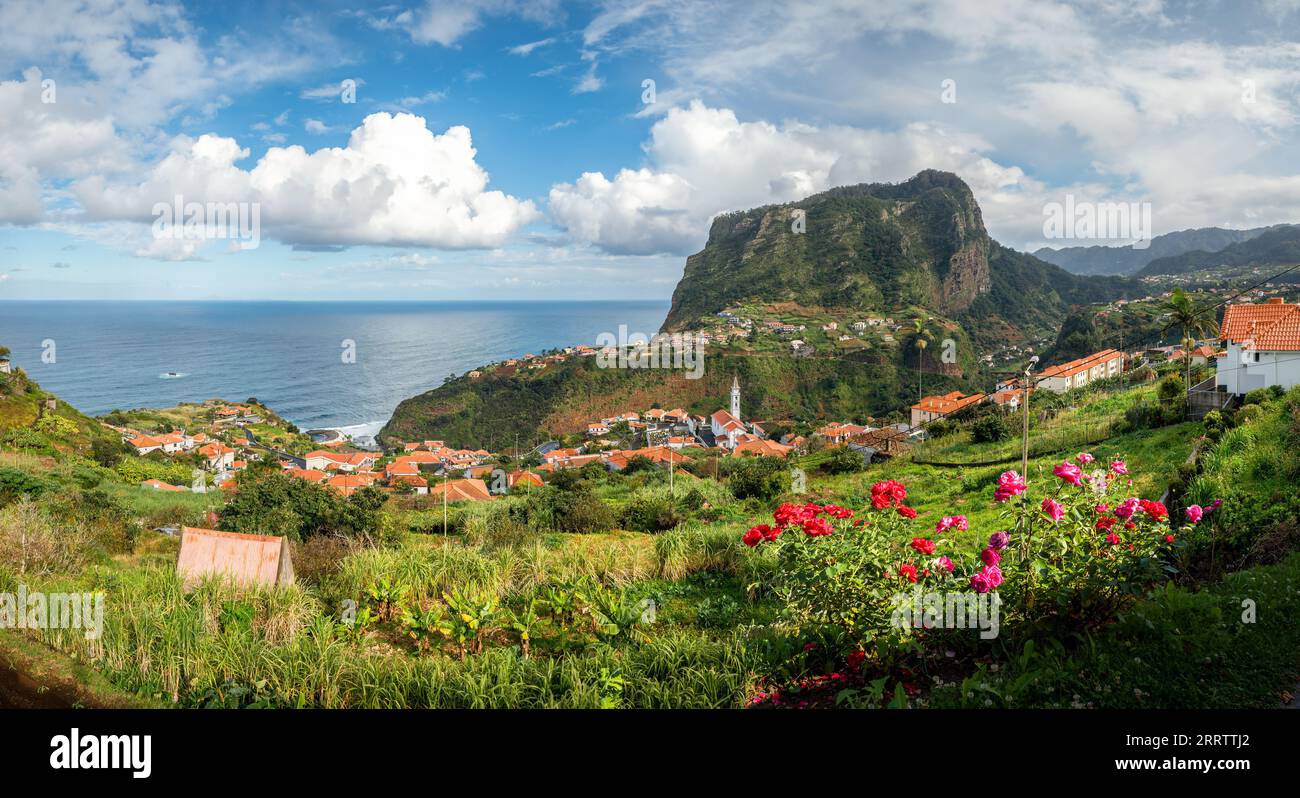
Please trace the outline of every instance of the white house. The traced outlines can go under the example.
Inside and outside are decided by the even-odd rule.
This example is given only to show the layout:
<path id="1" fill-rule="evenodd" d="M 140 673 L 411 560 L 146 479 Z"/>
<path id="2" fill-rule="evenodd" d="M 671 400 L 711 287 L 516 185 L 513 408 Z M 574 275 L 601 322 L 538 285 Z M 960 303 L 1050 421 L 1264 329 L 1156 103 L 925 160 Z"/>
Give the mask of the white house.
<path id="1" fill-rule="evenodd" d="M 1226 342 L 1226 356 L 1219 359 L 1216 375 L 1216 385 L 1235 395 L 1241 395 L 1256 389 L 1277 385 L 1288 389 L 1300 383 L 1300 305 L 1285 304 L 1281 298 L 1270 298 L 1266 303 L 1230 305 L 1226 309 L 1219 336 Z"/>
<path id="2" fill-rule="evenodd" d="M 1107 349 L 1079 359 L 1045 369 L 1035 377 L 1037 387 L 1058 393 L 1064 393 L 1070 390 L 1081 388 L 1092 382 L 1117 376 L 1123 372 L 1125 355 L 1115 349 Z"/>

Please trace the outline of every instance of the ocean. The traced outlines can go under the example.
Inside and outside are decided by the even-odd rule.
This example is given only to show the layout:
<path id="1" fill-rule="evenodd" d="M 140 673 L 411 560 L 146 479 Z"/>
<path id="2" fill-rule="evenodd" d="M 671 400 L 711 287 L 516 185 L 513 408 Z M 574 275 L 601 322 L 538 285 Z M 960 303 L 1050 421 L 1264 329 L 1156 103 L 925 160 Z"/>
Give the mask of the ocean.
<path id="1" fill-rule="evenodd" d="M 658 330 L 670 306 L 665 301 L 473 302 L 328 302 L 0 301 L 0 344 L 12 349 L 11 360 L 42 385 L 89 415 L 101 415 L 115 409 L 161 407 L 216 398 L 239 402 L 253 396 L 302 429 L 335 428 L 357 435 L 372 435 L 388 420 L 399 401 L 439 386 L 450 373 L 458 375 L 485 363 L 557 347 L 595 342 L 601 332 L 617 333 L 619 325 L 650 335 Z M 344 362 L 350 348 L 356 362 Z"/>

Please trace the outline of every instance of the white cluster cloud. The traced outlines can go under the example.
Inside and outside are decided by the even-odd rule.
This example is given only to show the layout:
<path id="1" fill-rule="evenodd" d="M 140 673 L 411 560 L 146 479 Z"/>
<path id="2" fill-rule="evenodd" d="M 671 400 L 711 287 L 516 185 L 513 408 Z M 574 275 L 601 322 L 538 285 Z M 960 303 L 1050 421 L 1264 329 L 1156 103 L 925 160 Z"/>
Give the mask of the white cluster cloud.
<path id="1" fill-rule="evenodd" d="M 801 123 L 741 122 L 732 110 L 711 108 L 698 101 L 673 110 L 655 124 L 645 149 L 652 166 L 621 170 L 611 180 L 601 173 L 584 173 L 576 182 L 553 185 L 549 197 L 550 216 L 576 239 L 620 254 L 689 253 L 704 243 L 711 217 L 722 212 L 799 199 L 834 186 L 860 182 L 896 182 L 927 168 L 949 169 L 965 177 L 977 194 L 995 197 L 1004 205 L 1022 206 L 1026 192 L 1037 193 L 1042 188 L 1015 167 L 1004 167 L 980 153 L 988 146 L 977 138 L 950 133 L 932 125 L 916 124 L 891 132 L 844 127 L 818 127 Z"/>
<path id="2" fill-rule="evenodd" d="M 171 203 L 178 194 L 187 202 L 244 202 L 260 204 L 261 236 L 308 248 L 364 244 L 437 247 L 450 249 L 496 247 L 522 226 L 539 217 L 532 203 L 487 188 L 488 173 L 477 163 L 469 129 L 459 125 L 437 135 L 428 129 L 423 118 L 409 114 L 375 113 L 353 131 L 345 148 L 323 148 L 310 153 L 300 146 L 273 147 L 249 170 L 237 165 L 250 154 L 233 139 L 210 135 L 177 139 L 171 152 L 155 165 L 143 182 L 118 187 L 94 176 L 78 183 L 75 190 L 89 220 L 152 221 L 155 203 Z"/>
<path id="3" fill-rule="evenodd" d="M 31 224 L 44 220 L 46 212 L 42 180 L 74 178 L 94 173 L 119 171 L 130 164 L 130 156 L 126 144 L 118 138 L 111 118 L 77 101 L 73 86 L 43 85 L 45 79 L 39 69 L 28 68 L 20 81 L 0 81 L 0 223 Z"/>

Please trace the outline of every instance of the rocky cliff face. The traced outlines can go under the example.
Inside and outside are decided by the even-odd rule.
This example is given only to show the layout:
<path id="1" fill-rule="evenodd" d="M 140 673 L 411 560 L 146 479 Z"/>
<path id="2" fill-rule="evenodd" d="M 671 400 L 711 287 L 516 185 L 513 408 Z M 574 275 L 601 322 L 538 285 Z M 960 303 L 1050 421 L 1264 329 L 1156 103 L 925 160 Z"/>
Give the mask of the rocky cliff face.
<path id="1" fill-rule="evenodd" d="M 988 247 L 987 240 L 981 240 L 967 245 L 953 255 L 949 262 L 947 275 L 944 279 L 942 288 L 943 294 L 939 308 L 947 315 L 954 315 L 969 308 L 978 296 L 991 291 L 992 283 L 988 260 Z"/>
<path id="2" fill-rule="evenodd" d="M 963 311 L 993 286 L 988 265 L 989 241 L 978 205 L 966 184 L 950 173 L 926 171 L 901 184 L 867 184 L 837 188 L 796 202 L 723 215 L 715 218 L 705 250 L 689 257 L 663 329 L 682 329 L 702 317 L 744 300 L 789 301 L 809 306 L 840 307 L 886 312 L 900 306 L 919 305 L 951 314 Z"/>

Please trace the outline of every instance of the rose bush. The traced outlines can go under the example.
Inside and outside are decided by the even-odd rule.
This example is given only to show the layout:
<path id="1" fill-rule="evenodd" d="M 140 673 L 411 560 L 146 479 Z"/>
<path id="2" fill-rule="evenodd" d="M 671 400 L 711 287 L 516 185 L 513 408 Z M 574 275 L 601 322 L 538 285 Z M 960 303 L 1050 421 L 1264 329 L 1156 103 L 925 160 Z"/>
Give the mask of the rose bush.
<path id="1" fill-rule="evenodd" d="M 971 557 L 959 553 L 949 531 L 969 529 L 965 516 L 945 516 L 930 534 L 910 534 L 918 513 L 905 504 L 906 488 L 900 483 L 889 479 L 872 486 L 871 508 L 859 512 L 832 504 L 783 504 L 773 513 L 773 523 L 753 526 L 742 538 L 749 547 L 777 547 L 777 567 L 772 573 L 770 589 L 782 604 L 787 621 L 809 633 L 818 633 L 825 627 L 836 627 L 853 646 L 895 646 L 911 631 L 891 625 L 896 595 L 920 586 L 924 590 L 966 590 L 972 575 L 984 574 L 988 581 L 997 569 L 975 561 L 960 569 L 955 563 Z"/>
<path id="2" fill-rule="evenodd" d="M 1000 592 L 1003 629 L 1026 634 L 1045 626 L 1074 628 L 1108 623 L 1119 609 L 1174 573 L 1177 552 L 1211 508 L 1190 507 L 1177 527 L 1163 504 L 1128 494 L 1132 484 L 1125 461 L 1099 463 L 1090 453 L 1083 452 L 1053 468 L 1053 477 L 1030 490 L 1025 478 L 1013 470 L 1002 473 L 993 489 L 993 501 L 1003 506 L 1001 523 L 977 547 L 953 537 L 971 528 L 965 515 L 942 516 L 930 532 L 907 502 L 907 487 L 892 479 L 872 485 L 870 507 L 858 512 L 832 504 L 783 504 L 773 513 L 773 523 L 754 526 L 743 535 L 749 547 L 776 547 L 777 566 L 770 574 L 772 592 L 783 605 L 786 620 L 801 630 L 836 627 L 852 645 L 896 643 L 911 632 L 891 625 L 896 595 L 920 586 L 923 593 L 951 591 Z"/>

